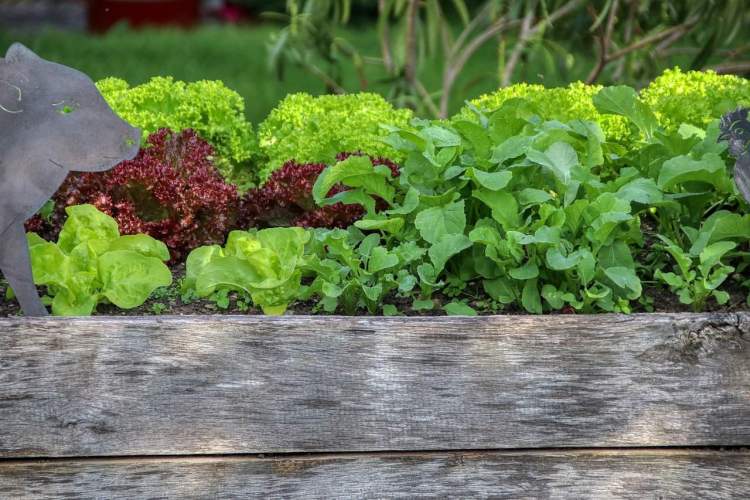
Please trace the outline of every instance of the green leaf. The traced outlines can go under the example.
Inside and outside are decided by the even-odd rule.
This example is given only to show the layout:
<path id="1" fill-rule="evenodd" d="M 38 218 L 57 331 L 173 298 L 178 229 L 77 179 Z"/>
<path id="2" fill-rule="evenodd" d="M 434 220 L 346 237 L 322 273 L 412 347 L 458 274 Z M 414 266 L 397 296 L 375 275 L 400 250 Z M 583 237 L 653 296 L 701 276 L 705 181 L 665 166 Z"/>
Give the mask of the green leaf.
<path id="1" fill-rule="evenodd" d="M 92 205 L 84 205 L 70 206 L 65 209 L 68 217 L 60 233 L 58 240 L 58 245 L 62 251 L 68 253 L 81 243 L 86 242 L 91 242 L 96 253 L 101 254 L 105 252 L 112 241 L 119 237 L 119 231 L 117 223 L 113 218 L 99 211 Z"/>
<path id="2" fill-rule="evenodd" d="M 417 283 L 417 279 L 405 269 L 401 269 L 397 275 L 398 291 L 401 293 L 407 293 L 413 290 Z"/>
<path id="3" fill-rule="evenodd" d="M 466 224 L 466 218 L 464 210 L 464 200 L 443 206 L 427 208 L 418 213 L 414 223 L 420 234 L 425 241 L 434 244 L 438 242 L 444 235 L 451 234 L 463 234 Z"/>
<path id="4" fill-rule="evenodd" d="M 113 304 L 124 309 L 129 309 L 137 307 L 144 303 L 155 289 L 172 285 L 172 276 L 170 270 L 159 258 L 143 255 L 131 250 L 116 250 L 107 252 L 99 258 L 98 265 L 102 283 L 102 294 Z"/>
<path id="5" fill-rule="evenodd" d="M 197 248 L 190 252 L 186 260 L 186 274 L 181 287 L 183 292 L 194 289 L 197 277 L 201 274 L 207 265 L 215 258 L 224 256 L 224 250 L 218 245 L 211 245 Z"/>
<path id="6" fill-rule="evenodd" d="M 679 276 L 671 272 L 663 272 L 658 268 L 654 273 L 655 277 L 663 281 L 670 286 L 676 288 L 680 287 L 685 286 L 685 281 Z"/>
<path id="7" fill-rule="evenodd" d="M 707 183 L 721 189 L 725 189 L 726 169 L 726 165 L 720 156 L 714 153 L 707 153 L 700 160 L 696 160 L 687 155 L 683 155 L 672 158 L 664 162 L 659 173 L 658 182 L 658 187 L 662 189 L 669 189 L 676 185 L 692 181 L 698 181 Z"/>
<path id="8" fill-rule="evenodd" d="M 554 142 L 544 153 L 533 149 L 528 151 L 527 156 L 529 160 L 540 165 L 552 172 L 559 182 L 564 185 L 570 184 L 571 178 L 571 172 L 574 166 L 579 164 L 577 153 L 570 145 L 564 142 Z"/>
<path id="9" fill-rule="evenodd" d="M 570 303 L 575 306 L 573 307 L 580 308 L 583 304 L 576 300 L 573 294 L 568 292 L 563 292 L 550 284 L 545 284 L 542 288 L 541 296 L 549 303 L 552 308 L 557 310 L 562 308 L 566 303 Z"/>
<path id="10" fill-rule="evenodd" d="M 396 306 L 392 304 L 384 304 L 382 308 L 383 315 L 386 316 L 396 316 L 400 314 Z"/>
<path id="11" fill-rule="evenodd" d="M 518 193 L 518 200 L 521 205 L 528 205 L 539 204 L 544 203 L 551 200 L 552 196 L 547 192 L 540 189 L 532 188 L 525 188 Z"/>
<path id="12" fill-rule="evenodd" d="M 491 209 L 493 218 L 503 226 L 507 230 L 520 226 L 518 207 L 518 203 L 512 194 L 506 191 L 491 191 L 484 189 L 479 189 L 472 192 L 472 196 L 480 200 Z"/>
<path id="13" fill-rule="evenodd" d="M 417 266 L 417 273 L 421 281 L 427 285 L 432 287 L 437 286 L 440 284 L 437 279 L 439 273 L 436 272 L 432 264 L 427 263 L 423 263 Z"/>
<path id="14" fill-rule="evenodd" d="M 398 258 L 395 254 L 391 253 L 384 247 L 378 246 L 373 249 L 370 255 L 368 263 L 368 272 L 375 273 L 397 266 L 399 262 Z"/>
<path id="15" fill-rule="evenodd" d="M 445 265 L 450 258 L 464 250 L 472 246 L 471 240 L 463 234 L 445 234 L 434 244 L 429 248 L 428 253 L 438 275 L 444 269 Z"/>
<path id="16" fill-rule="evenodd" d="M 657 237 L 665 243 L 665 249 L 676 261 L 684 278 L 688 278 L 692 264 L 692 258 L 677 245 L 668 238 L 657 233 Z"/>
<path id="17" fill-rule="evenodd" d="M 592 100 L 597 110 L 601 113 L 607 113 L 625 116 L 629 119 L 648 137 L 652 136 L 657 127 L 657 120 L 655 116 L 648 106 L 639 99 L 636 92 L 633 88 L 626 86 L 613 86 L 604 88 L 594 95 Z"/>
<path id="18" fill-rule="evenodd" d="M 634 269 L 626 267 L 618 266 L 604 269 L 605 275 L 617 286 L 629 292 L 626 296 L 630 299 L 634 300 L 641 296 L 642 290 L 641 282 L 637 276 Z"/>
<path id="19" fill-rule="evenodd" d="M 165 244 L 145 234 L 138 234 L 136 235 L 129 235 L 121 236 L 110 244 L 108 251 L 123 250 L 131 250 L 143 255 L 157 258 L 163 261 L 168 261 L 170 258 L 169 250 Z"/>
<path id="20" fill-rule="evenodd" d="M 473 122 L 465 120 L 458 120 L 453 122 L 453 126 L 467 139 L 474 149 L 475 155 L 478 158 L 484 158 L 488 156 L 491 145 L 491 140 L 489 139 L 487 130 L 481 126 Z"/>
<path id="21" fill-rule="evenodd" d="M 407 192 L 401 205 L 394 208 L 386 211 L 387 214 L 392 215 L 407 215 L 414 211 L 418 207 L 420 198 L 418 190 L 413 187 L 409 187 Z"/>
<path id="22" fill-rule="evenodd" d="M 712 294 L 719 305 L 723 305 L 727 303 L 729 301 L 730 297 L 729 293 L 725 291 L 717 290 L 713 290 Z"/>
<path id="23" fill-rule="evenodd" d="M 438 126 L 430 126 L 421 130 L 421 135 L 432 141 L 435 146 L 440 147 L 446 147 L 461 146 L 461 137 L 454 132 L 446 128 Z"/>
<path id="24" fill-rule="evenodd" d="M 370 300 L 374 302 L 378 302 L 382 296 L 383 288 L 381 282 L 371 286 L 362 285 L 362 289 L 365 296 Z"/>
<path id="25" fill-rule="evenodd" d="M 576 266 L 582 257 L 578 252 L 574 252 L 565 257 L 558 248 L 551 247 L 547 251 L 545 257 L 546 262 L 550 269 L 561 271 L 570 269 Z"/>
<path id="26" fill-rule="evenodd" d="M 512 178 L 512 174 L 510 171 L 490 172 L 486 172 L 472 168 L 468 168 L 466 171 L 466 178 L 474 181 L 478 187 L 483 187 L 491 191 L 497 191 L 506 187 Z"/>
<path id="27" fill-rule="evenodd" d="M 509 275 L 513 278 L 519 280 L 530 280 L 539 276 L 539 269 L 537 265 L 534 261 L 530 260 L 523 265 L 523 266 L 509 270 Z"/>
<path id="28" fill-rule="evenodd" d="M 707 270 L 719 263 L 722 257 L 728 252 L 736 248 L 737 244 L 729 241 L 721 241 L 707 246 L 700 252 L 699 259 L 702 266 Z"/>
<path id="29" fill-rule="evenodd" d="M 636 202 L 645 205 L 651 205 L 662 202 L 664 198 L 663 194 L 653 179 L 647 178 L 638 178 L 620 187 L 616 193 L 618 197 L 629 202 Z"/>
<path id="30" fill-rule="evenodd" d="M 393 234 L 397 234 L 404 225 L 404 220 L 400 217 L 393 217 L 395 218 L 372 219 L 363 219 L 355 221 L 354 225 L 360 229 L 365 230 L 381 230 L 387 233 Z"/>
<path id="31" fill-rule="evenodd" d="M 500 277 L 496 279 L 483 281 L 483 287 L 486 293 L 493 299 L 504 304 L 509 304 L 514 302 L 517 298 L 517 293 L 514 285 L 508 279 Z"/>
<path id="32" fill-rule="evenodd" d="M 532 142 L 532 138 L 527 136 L 512 136 L 507 139 L 494 148 L 490 160 L 494 164 L 500 164 L 509 159 L 516 158 L 526 154 Z"/>
<path id="33" fill-rule="evenodd" d="M 444 311 L 450 316 L 478 316 L 476 310 L 466 304 L 462 302 L 453 301 L 443 306 Z"/>
<path id="34" fill-rule="evenodd" d="M 580 249 L 576 252 L 580 255 L 580 259 L 577 265 L 577 268 L 581 284 L 585 286 L 589 284 L 594 278 L 596 271 L 596 262 L 592 253 L 587 249 Z"/>
<path id="35" fill-rule="evenodd" d="M 432 310 L 435 304 L 434 304 L 433 300 L 414 300 L 412 304 L 412 309 L 416 311 Z"/>
<path id="36" fill-rule="evenodd" d="M 542 307 L 540 295 L 537 286 L 537 279 L 532 279 L 525 282 L 522 293 L 522 304 L 526 311 L 535 314 L 542 314 Z"/>
<path id="37" fill-rule="evenodd" d="M 313 187 L 313 194 L 315 202 L 322 205 L 330 190 L 337 184 L 341 183 L 349 187 L 361 188 L 368 194 L 377 196 L 391 204 L 395 191 L 388 181 L 390 177 L 390 170 L 386 167 L 382 169 L 374 168 L 369 157 L 353 155 L 342 161 L 325 169 L 318 178 Z"/>

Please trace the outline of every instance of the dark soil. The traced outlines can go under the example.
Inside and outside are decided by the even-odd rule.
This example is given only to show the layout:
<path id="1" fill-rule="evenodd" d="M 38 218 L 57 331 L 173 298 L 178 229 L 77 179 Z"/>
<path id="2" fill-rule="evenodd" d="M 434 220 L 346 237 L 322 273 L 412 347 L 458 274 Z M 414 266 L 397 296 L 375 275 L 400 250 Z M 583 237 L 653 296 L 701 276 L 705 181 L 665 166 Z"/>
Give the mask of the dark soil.
<path id="1" fill-rule="evenodd" d="M 222 307 L 211 301 L 199 299 L 183 301 L 180 291 L 180 283 L 184 274 L 184 264 L 173 267 L 174 284 L 170 287 L 158 289 L 142 306 L 129 310 L 123 310 L 108 304 L 100 304 L 94 315 L 122 316 L 191 315 L 223 314 L 230 315 L 259 315 L 263 312 L 258 308 L 245 305 L 239 294 L 230 294 L 227 306 Z M 644 286 L 643 298 L 638 302 L 632 302 L 632 312 L 693 312 L 692 307 L 679 302 L 677 296 L 664 287 L 656 286 Z M 521 307 L 510 306 L 500 307 L 496 304 L 492 304 L 483 293 L 479 284 L 472 284 L 460 291 L 456 291 L 456 299 L 463 300 L 481 315 L 501 314 L 508 315 L 527 314 Z M 733 312 L 750 310 L 747 301 L 747 291 L 743 291 L 739 286 L 731 286 L 735 282 L 730 279 L 727 286 L 722 288 L 732 295 L 730 301 L 723 306 L 718 304 L 711 298 L 703 309 L 704 312 Z M 434 299 L 435 306 L 430 310 L 418 311 L 411 309 L 411 299 L 393 296 L 384 302 L 396 306 L 401 313 L 407 316 L 434 316 L 445 315 L 442 306 L 455 298 L 437 294 Z M 7 283 L 0 278 L 0 317 L 15 316 L 22 315 L 17 302 L 6 298 Z M 292 303 L 288 308 L 287 315 L 332 315 L 322 310 L 318 310 L 314 301 Z M 573 308 L 569 308 L 549 314 L 576 314 Z M 40 296 L 44 296 L 45 290 L 40 286 Z M 358 315 L 368 315 L 367 311 L 360 311 Z"/>

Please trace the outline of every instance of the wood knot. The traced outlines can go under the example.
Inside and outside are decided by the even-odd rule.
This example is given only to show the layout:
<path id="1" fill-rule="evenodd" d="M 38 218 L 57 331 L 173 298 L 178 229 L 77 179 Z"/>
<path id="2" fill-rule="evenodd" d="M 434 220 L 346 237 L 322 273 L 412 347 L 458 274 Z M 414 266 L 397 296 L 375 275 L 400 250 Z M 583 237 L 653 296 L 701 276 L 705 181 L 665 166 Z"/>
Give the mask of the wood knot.
<path id="1" fill-rule="evenodd" d="M 666 361 L 691 364 L 699 364 L 710 359 L 724 359 L 728 357 L 749 357 L 748 344 L 750 340 L 750 321 L 745 315 L 731 314 L 719 314 L 675 323 L 675 333 L 664 342 L 646 350 L 637 358 L 646 361 Z"/>

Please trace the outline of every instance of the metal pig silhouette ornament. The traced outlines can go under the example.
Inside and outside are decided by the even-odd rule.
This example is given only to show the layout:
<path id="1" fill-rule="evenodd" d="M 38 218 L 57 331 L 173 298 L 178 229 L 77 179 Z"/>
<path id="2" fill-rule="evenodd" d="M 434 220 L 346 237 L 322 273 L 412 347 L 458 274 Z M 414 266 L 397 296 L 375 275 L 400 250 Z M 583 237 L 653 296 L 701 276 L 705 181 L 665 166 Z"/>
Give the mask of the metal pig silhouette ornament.
<path id="1" fill-rule="evenodd" d="M 0 58 L 0 269 L 14 291 L 25 315 L 36 316 L 47 314 L 34 285 L 24 227 L 24 222 L 38 211 L 60 186 L 70 171 L 98 172 L 108 170 L 122 161 L 132 159 L 139 150 L 140 131 L 119 118 L 110 108 L 90 78 L 77 70 L 44 60 L 22 45 L 17 43 L 8 48 L 5 58 Z"/>
<path id="2" fill-rule="evenodd" d="M 746 201 L 750 204 L 750 121 L 748 121 L 748 108 L 741 108 L 724 115 L 721 119 L 720 125 L 721 133 L 719 140 L 728 140 L 729 152 L 736 160 L 734 168 L 734 179 L 739 191 Z"/>

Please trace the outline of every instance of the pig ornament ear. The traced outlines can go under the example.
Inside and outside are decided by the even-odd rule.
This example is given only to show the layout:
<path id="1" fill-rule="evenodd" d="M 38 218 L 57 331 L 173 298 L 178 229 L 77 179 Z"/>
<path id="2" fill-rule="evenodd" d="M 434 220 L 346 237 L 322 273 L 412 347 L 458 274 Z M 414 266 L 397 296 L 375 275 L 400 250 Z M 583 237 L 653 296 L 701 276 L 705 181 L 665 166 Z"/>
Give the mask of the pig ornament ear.
<path id="1" fill-rule="evenodd" d="M 21 113 L 23 110 L 21 104 L 23 97 L 23 87 L 28 80 L 24 66 L 37 61 L 42 61 L 34 52 L 19 43 L 13 43 L 6 52 L 5 58 L 0 58 L 0 112 L 12 114 Z"/>
<path id="2" fill-rule="evenodd" d="M 23 45 L 16 42 L 11 45 L 8 49 L 5 56 L 5 61 L 10 63 L 17 62 L 22 62 L 35 61 L 42 60 L 35 53 Z"/>

